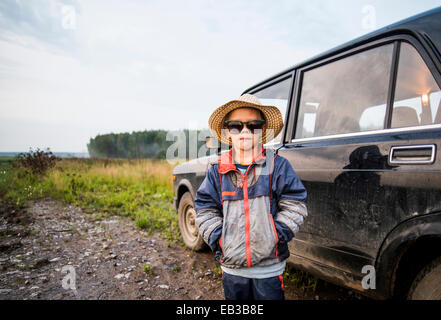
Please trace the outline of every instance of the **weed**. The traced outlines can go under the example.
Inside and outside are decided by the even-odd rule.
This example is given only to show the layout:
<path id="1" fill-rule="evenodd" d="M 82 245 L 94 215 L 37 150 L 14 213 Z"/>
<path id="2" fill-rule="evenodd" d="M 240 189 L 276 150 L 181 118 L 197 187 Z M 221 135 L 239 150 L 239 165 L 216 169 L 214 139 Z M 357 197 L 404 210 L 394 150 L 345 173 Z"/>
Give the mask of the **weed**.
<path id="1" fill-rule="evenodd" d="M 219 266 L 215 265 L 212 269 L 212 270 L 216 275 L 221 276 L 222 274 L 222 270 Z"/>
<path id="2" fill-rule="evenodd" d="M 181 266 L 177 265 L 176 263 L 173 268 L 173 271 L 177 273 L 181 271 Z"/>
<path id="3" fill-rule="evenodd" d="M 311 290 L 313 294 L 314 293 L 315 293 L 318 282 L 317 278 L 301 270 L 298 270 L 289 265 L 288 264 L 285 270 L 284 277 L 285 278 L 287 283 L 291 283 L 292 284 L 299 289 L 303 291 Z"/>
<path id="4" fill-rule="evenodd" d="M 150 218 L 148 215 L 137 215 L 136 218 L 136 224 L 139 228 L 144 229 L 149 229 L 147 228 L 151 225 Z"/>
<path id="5" fill-rule="evenodd" d="M 53 154 L 48 147 L 45 151 L 38 149 L 34 152 L 31 147 L 29 153 L 21 153 L 16 156 L 12 162 L 14 167 L 19 167 L 24 168 L 37 175 L 44 175 L 47 171 L 49 169 L 55 166 L 56 162 L 61 159 L 53 155 Z"/>
<path id="6" fill-rule="evenodd" d="M 155 276 L 154 269 L 153 271 L 153 266 L 149 264 L 150 265 L 146 265 L 145 262 L 142 267 L 143 272 L 150 275 Z"/>

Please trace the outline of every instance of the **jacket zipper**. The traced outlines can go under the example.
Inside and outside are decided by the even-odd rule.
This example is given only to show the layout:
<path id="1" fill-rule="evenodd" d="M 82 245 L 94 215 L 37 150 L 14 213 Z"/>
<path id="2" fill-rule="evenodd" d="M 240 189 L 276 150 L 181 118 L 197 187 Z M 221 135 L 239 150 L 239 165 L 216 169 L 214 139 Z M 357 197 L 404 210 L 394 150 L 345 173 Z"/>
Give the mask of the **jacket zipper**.
<path id="1" fill-rule="evenodd" d="M 233 171 L 239 172 L 242 178 L 242 186 L 244 198 L 245 226 L 245 237 L 246 253 L 247 267 L 251 267 L 252 265 L 251 257 L 250 236 L 250 231 L 249 210 L 248 192 L 247 181 L 247 175 L 252 165 L 251 163 L 243 176 L 239 170 L 235 170 Z"/>

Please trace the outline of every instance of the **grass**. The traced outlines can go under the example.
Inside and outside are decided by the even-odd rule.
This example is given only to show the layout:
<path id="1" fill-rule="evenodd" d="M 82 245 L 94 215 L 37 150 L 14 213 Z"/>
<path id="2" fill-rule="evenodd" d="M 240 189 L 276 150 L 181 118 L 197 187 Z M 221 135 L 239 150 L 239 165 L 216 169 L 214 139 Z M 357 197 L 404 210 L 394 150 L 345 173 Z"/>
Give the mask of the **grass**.
<path id="1" fill-rule="evenodd" d="M 10 164 L 4 164 L 0 166 L 0 200 L 9 202 L 19 208 L 24 208 L 28 200 L 43 197 L 48 191 L 47 187 L 39 177 L 28 172 L 22 169 L 13 169 Z"/>
<path id="2" fill-rule="evenodd" d="M 222 270 L 220 266 L 215 265 L 212 269 L 212 270 L 216 275 L 221 276 L 222 276 Z"/>
<path id="3" fill-rule="evenodd" d="M 7 164 L 11 162 L 13 162 L 11 161 L 15 158 L 14 157 L 6 156 L 0 156 L 0 167 L 3 164 Z"/>
<path id="4" fill-rule="evenodd" d="M 289 264 L 287 264 L 284 274 L 284 278 L 286 282 L 292 284 L 297 288 L 303 291 L 310 291 L 315 294 L 318 282 L 318 278 L 315 277 L 303 271 L 295 269 Z"/>
<path id="5" fill-rule="evenodd" d="M 173 269 L 171 270 L 176 273 L 177 273 L 181 271 L 181 266 L 177 265 L 174 265 Z"/>
<path id="6" fill-rule="evenodd" d="M 49 196 L 82 208 L 87 212 L 91 214 L 94 219 L 99 220 L 106 216 L 113 215 L 127 216 L 133 219 L 137 226 L 150 232 L 159 231 L 171 244 L 180 241 L 180 236 L 176 212 L 172 206 L 173 193 L 172 174 L 173 166 L 167 162 L 160 160 L 138 159 L 134 160 L 124 159 L 73 159 L 63 158 L 43 176 L 37 176 L 21 168 L 13 168 L 8 161 L 1 162 L 0 169 L 0 199 L 11 202 L 18 207 L 25 207 L 28 200 Z"/>
<path id="7" fill-rule="evenodd" d="M 142 267 L 143 272 L 150 275 L 155 276 L 154 269 L 153 271 L 153 266 L 149 264 L 147 265 L 144 263 Z"/>

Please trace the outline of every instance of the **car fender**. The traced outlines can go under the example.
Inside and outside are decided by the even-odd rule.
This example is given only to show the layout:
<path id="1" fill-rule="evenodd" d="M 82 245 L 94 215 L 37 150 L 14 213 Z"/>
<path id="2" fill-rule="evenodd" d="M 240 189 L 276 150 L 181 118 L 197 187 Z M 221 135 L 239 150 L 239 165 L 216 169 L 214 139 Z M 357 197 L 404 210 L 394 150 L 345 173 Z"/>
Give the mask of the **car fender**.
<path id="1" fill-rule="evenodd" d="M 376 272 L 377 286 L 378 293 L 385 298 L 389 298 L 393 296 L 395 274 L 397 263 L 406 250 L 411 245 L 418 239 L 428 236 L 435 237 L 441 237 L 441 212 L 436 213 L 420 215 L 406 220 L 397 225 L 385 238 L 381 246 L 377 255 L 375 268 Z"/>
<path id="2" fill-rule="evenodd" d="M 182 196 L 185 193 L 184 189 L 189 191 L 193 199 L 195 198 L 195 191 L 191 183 L 188 179 L 184 178 L 180 180 L 176 188 L 176 206 L 175 204 L 176 209 L 179 208 L 179 203 Z"/>

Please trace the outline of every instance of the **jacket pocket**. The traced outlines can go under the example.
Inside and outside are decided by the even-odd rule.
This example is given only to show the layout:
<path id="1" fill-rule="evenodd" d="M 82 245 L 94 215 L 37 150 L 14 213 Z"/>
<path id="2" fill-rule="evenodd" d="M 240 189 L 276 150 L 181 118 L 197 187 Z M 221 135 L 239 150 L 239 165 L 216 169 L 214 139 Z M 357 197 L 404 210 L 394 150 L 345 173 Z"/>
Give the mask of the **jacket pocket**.
<path id="1" fill-rule="evenodd" d="M 274 235 L 278 244 L 279 240 L 276 227 L 274 221 L 273 216 L 270 212 L 269 214 L 272 226 L 274 233 Z"/>
<path id="2" fill-rule="evenodd" d="M 270 213 L 269 214 L 273 229 L 274 234 L 276 239 L 276 243 L 275 248 L 276 257 L 280 260 L 278 249 L 279 239 L 276 227 L 274 221 L 273 216 L 270 211 Z"/>
<path id="3" fill-rule="evenodd" d="M 269 209 L 269 198 L 266 196 L 260 196 L 250 200 L 250 222 L 251 244 L 252 259 L 253 265 L 265 265 L 277 262 L 278 258 L 277 247 L 278 237 L 273 219 Z"/>

